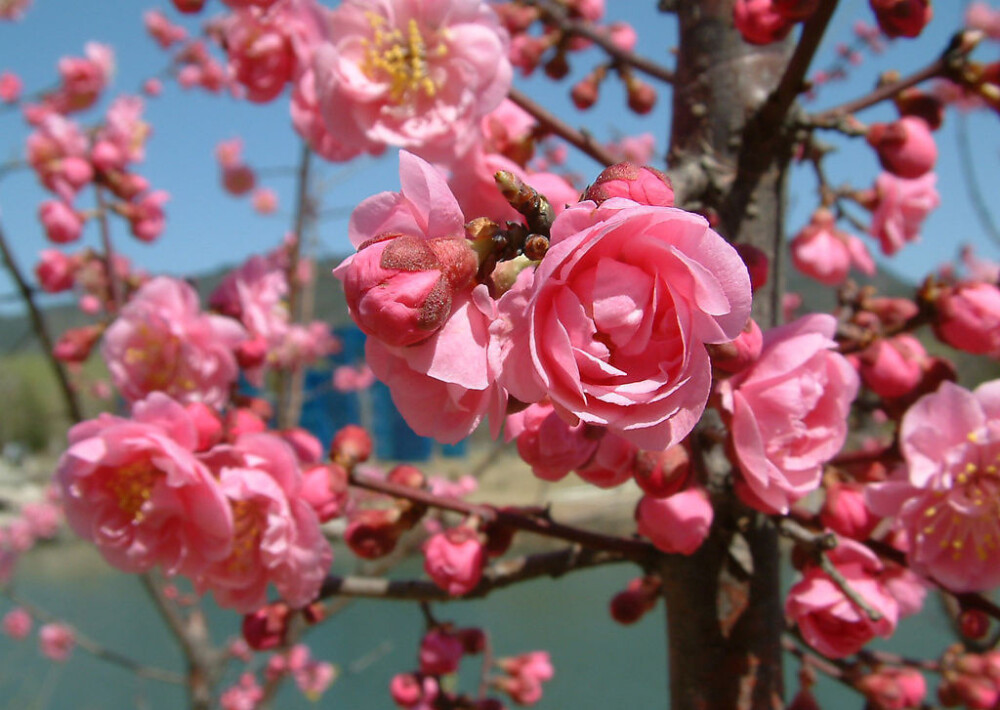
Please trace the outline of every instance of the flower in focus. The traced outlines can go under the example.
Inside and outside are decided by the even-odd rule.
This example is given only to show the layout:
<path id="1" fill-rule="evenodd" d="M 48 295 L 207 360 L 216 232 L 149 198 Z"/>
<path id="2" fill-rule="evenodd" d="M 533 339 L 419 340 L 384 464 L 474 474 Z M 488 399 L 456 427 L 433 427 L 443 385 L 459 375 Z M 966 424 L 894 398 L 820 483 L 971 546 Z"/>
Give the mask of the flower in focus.
<path id="1" fill-rule="evenodd" d="M 347 145 L 372 142 L 403 147 L 424 154 L 451 157 L 461 154 L 477 139 L 479 119 L 501 103 L 511 83 L 512 69 L 507 57 L 508 37 L 488 3 L 469 0 L 446 0 L 436 3 L 405 3 L 398 0 L 347 0 L 334 10 L 329 21 L 330 41 L 317 48 L 313 60 L 320 109 L 329 131 Z"/>
<path id="2" fill-rule="evenodd" d="M 557 412 L 572 425 L 580 421 L 601 426 L 642 448 L 660 451 L 682 440 L 702 415 L 711 385 L 711 366 L 705 344 L 726 342 L 738 336 L 750 312 L 750 279 L 742 259 L 700 216 L 670 207 L 642 205 L 615 197 L 598 206 L 586 201 L 565 210 L 553 223 L 550 248 L 533 275 L 525 270 L 515 287 L 500 298 L 500 317 L 491 328 L 492 337 L 505 342 L 494 354 L 502 385 L 522 402 L 536 402 L 547 396 Z"/>
<path id="3" fill-rule="evenodd" d="M 789 505 L 819 486 L 824 466 L 843 446 L 847 433 L 847 414 L 859 387 L 859 377 L 848 361 L 834 350 L 835 318 L 825 314 L 814 314 L 765 332 L 763 349 L 759 358 L 750 368 L 719 384 L 723 408 L 730 418 L 730 428 L 738 471 L 737 490 L 748 504 L 767 512 L 787 512 Z"/>
<path id="4" fill-rule="evenodd" d="M 869 485 L 868 503 L 877 514 L 897 517 L 909 540 L 908 563 L 914 571 L 932 578 L 948 589 L 957 592 L 983 591 L 1000 584 L 1000 394 L 1000 379 L 983 384 L 972 392 L 950 382 L 944 382 L 937 391 L 920 398 L 905 414 L 900 424 L 899 441 L 907 467 L 888 481 Z"/>
<path id="5" fill-rule="evenodd" d="M 817 564 L 809 564 L 803 571 L 803 578 L 790 589 L 786 601 L 785 614 L 797 624 L 807 643 L 821 653 L 831 658 L 841 658 L 857 652 L 875 636 L 888 637 L 895 631 L 898 615 L 898 605 L 877 577 L 883 567 L 874 553 L 855 541 L 841 539 L 836 548 L 825 554 L 854 591 L 872 609 L 879 613 L 881 618 L 874 620 L 853 601 L 846 596 L 840 586 Z"/>

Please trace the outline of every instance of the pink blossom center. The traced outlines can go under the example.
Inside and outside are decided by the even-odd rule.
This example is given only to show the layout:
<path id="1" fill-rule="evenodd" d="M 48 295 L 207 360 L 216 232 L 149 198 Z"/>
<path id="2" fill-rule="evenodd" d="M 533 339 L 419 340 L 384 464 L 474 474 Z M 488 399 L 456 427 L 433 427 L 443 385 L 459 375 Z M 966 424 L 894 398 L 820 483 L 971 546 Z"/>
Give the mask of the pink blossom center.
<path id="1" fill-rule="evenodd" d="M 143 505 L 152 497 L 152 489 L 162 474 L 147 460 L 139 460 L 118 469 L 114 476 L 109 477 L 108 484 L 108 492 L 123 513 L 134 522 L 139 523 L 144 519 Z"/>
<path id="2" fill-rule="evenodd" d="M 422 94 L 427 98 L 434 98 L 443 80 L 434 78 L 436 73 L 428 62 L 429 58 L 442 58 L 448 54 L 448 47 L 438 39 L 430 49 L 416 19 L 410 18 L 405 36 L 400 28 L 385 29 L 386 18 L 369 11 L 366 15 L 373 31 L 372 39 L 361 39 L 365 57 L 361 66 L 368 79 L 384 82 L 388 85 L 389 99 L 396 104 L 412 103 Z"/>
<path id="3" fill-rule="evenodd" d="M 243 573 L 250 571 L 256 566 L 256 559 L 259 548 L 263 529 L 259 507 L 251 501 L 240 500 L 232 502 L 232 507 L 234 523 L 234 539 L 232 552 L 227 565 L 230 572 Z"/>

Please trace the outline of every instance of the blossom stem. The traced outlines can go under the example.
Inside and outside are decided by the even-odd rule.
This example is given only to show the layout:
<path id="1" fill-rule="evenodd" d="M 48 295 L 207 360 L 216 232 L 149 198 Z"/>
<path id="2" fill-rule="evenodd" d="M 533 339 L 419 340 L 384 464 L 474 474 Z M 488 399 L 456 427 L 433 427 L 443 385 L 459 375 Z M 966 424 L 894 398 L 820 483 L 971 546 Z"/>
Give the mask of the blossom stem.
<path id="1" fill-rule="evenodd" d="M 82 409 L 75 390 L 62 364 L 54 355 L 52 339 L 40 310 L 35 302 L 33 292 L 17 264 L 10 248 L 3 230 L 0 225 L 0 255 L 17 286 L 20 296 L 28 310 L 33 329 L 49 362 L 61 391 L 72 422 L 77 423 L 83 420 Z"/>
<path id="2" fill-rule="evenodd" d="M 474 504 L 451 498 L 438 497 L 429 492 L 393 483 L 362 474 L 352 473 L 349 482 L 355 486 L 434 507 L 464 514 L 477 516 L 487 523 L 493 523 L 540 535 L 564 540 L 594 549 L 620 553 L 630 559 L 637 561 L 648 561 L 658 554 L 655 548 L 648 543 L 632 539 L 606 535 L 558 523 L 544 516 L 529 515 L 521 511 Z"/>
<path id="3" fill-rule="evenodd" d="M 622 553 L 587 549 L 577 544 L 557 551 L 534 554 L 495 562 L 486 568 L 478 585 L 468 593 L 458 597 L 451 595 L 432 582 L 424 580 L 390 580 L 385 578 L 354 575 L 348 576 L 328 576 L 324 582 L 318 598 L 341 597 L 373 598 L 430 602 L 440 602 L 484 598 L 494 591 L 522 582 L 547 576 L 558 577 L 564 574 L 603 565 L 631 561 Z"/>
<path id="4" fill-rule="evenodd" d="M 528 97 L 519 90 L 512 87 L 507 95 L 516 104 L 536 118 L 544 129 L 559 136 L 604 166 L 609 166 L 617 162 L 614 156 L 588 133 L 570 126 L 548 110 Z"/>
<path id="5" fill-rule="evenodd" d="M 535 7 L 541 12 L 543 20 L 555 25 L 564 33 L 585 38 L 597 45 L 618 64 L 627 65 L 651 77 L 672 85 L 675 80 L 674 72 L 649 59 L 618 47 L 604 31 L 596 28 L 590 23 L 572 19 L 563 8 L 548 0 L 522 0 L 524 4 Z"/>

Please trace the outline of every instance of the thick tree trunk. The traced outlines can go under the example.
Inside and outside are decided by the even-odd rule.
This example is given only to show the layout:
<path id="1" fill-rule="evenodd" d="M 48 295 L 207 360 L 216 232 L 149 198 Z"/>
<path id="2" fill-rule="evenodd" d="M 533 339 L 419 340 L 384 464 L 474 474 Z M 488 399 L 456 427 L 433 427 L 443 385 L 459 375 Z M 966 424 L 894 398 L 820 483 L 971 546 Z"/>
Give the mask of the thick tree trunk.
<path id="1" fill-rule="evenodd" d="M 686 207 L 717 215 L 717 230 L 731 241 L 750 244 L 762 250 L 771 261 L 770 283 L 755 294 L 753 315 L 763 329 L 778 323 L 781 311 L 782 279 L 780 254 L 783 246 L 784 176 L 789 160 L 790 140 L 780 134 L 780 125 L 768 125 L 759 114 L 783 75 L 792 51 L 787 42 L 757 47 L 744 43 L 732 24 L 732 0 L 704 0 L 676 3 L 680 29 L 669 164 L 673 167 L 697 160 L 710 173 L 709 186 L 703 195 L 690 195 Z M 783 621 L 779 584 L 779 562 L 776 531 L 766 517 L 744 507 L 733 494 L 728 460 L 719 448 L 695 432 L 695 444 L 714 449 L 704 452 L 706 480 L 716 511 L 712 532 L 705 544 L 691 557 L 670 556 L 662 565 L 669 636 L 671 710 L 754 708 L 782 708 L 782 665 L 780 639 Z M 701 429 L 718 426 L 718 422 L 705 421 Z"/>

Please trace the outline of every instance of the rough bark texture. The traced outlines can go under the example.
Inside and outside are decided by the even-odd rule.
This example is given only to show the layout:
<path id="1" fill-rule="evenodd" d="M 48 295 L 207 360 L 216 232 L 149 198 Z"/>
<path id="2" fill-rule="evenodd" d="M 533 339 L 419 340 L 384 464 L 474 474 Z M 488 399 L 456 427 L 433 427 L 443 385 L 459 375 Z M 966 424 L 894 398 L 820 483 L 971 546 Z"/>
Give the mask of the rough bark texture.
<path id="1" fill-rule="evenodd" d="M 781 121 L 773 121 L 763 112 L 789 61 L 792 47 L 785 42 L 758 48 L 744 43 L 732 25 L 732 0 L 705 0 L 676 3 L 680 31 L 669 165 L 699 163 L 709 172 L 709 184 L 703 195 L 691 195 L 688 206 L 718 215 L 717 230 L 731 241 L 750 244 L 764 251 L 771 260 L 771 282 L 754 295 L 754 316 L 763 329 L 778 323 L 783 278 L 779 256 L 783 242 L 784 176 L 789 159 L 790 141 L 780 133 Z M 669 632 L 671 709 L 782 708 L 782 671 L 780 637 L 783 621 L 779 584 L 777 534 L 767 518 L 744 507 L 732 493 L 728 459 L 706 442 L 702 447 L 705 479 L 717 512 L 709 540 L 691 557 L 670 556 L 662 565 Z M 718 425 L 707 418 L 701 429 Z"/>

